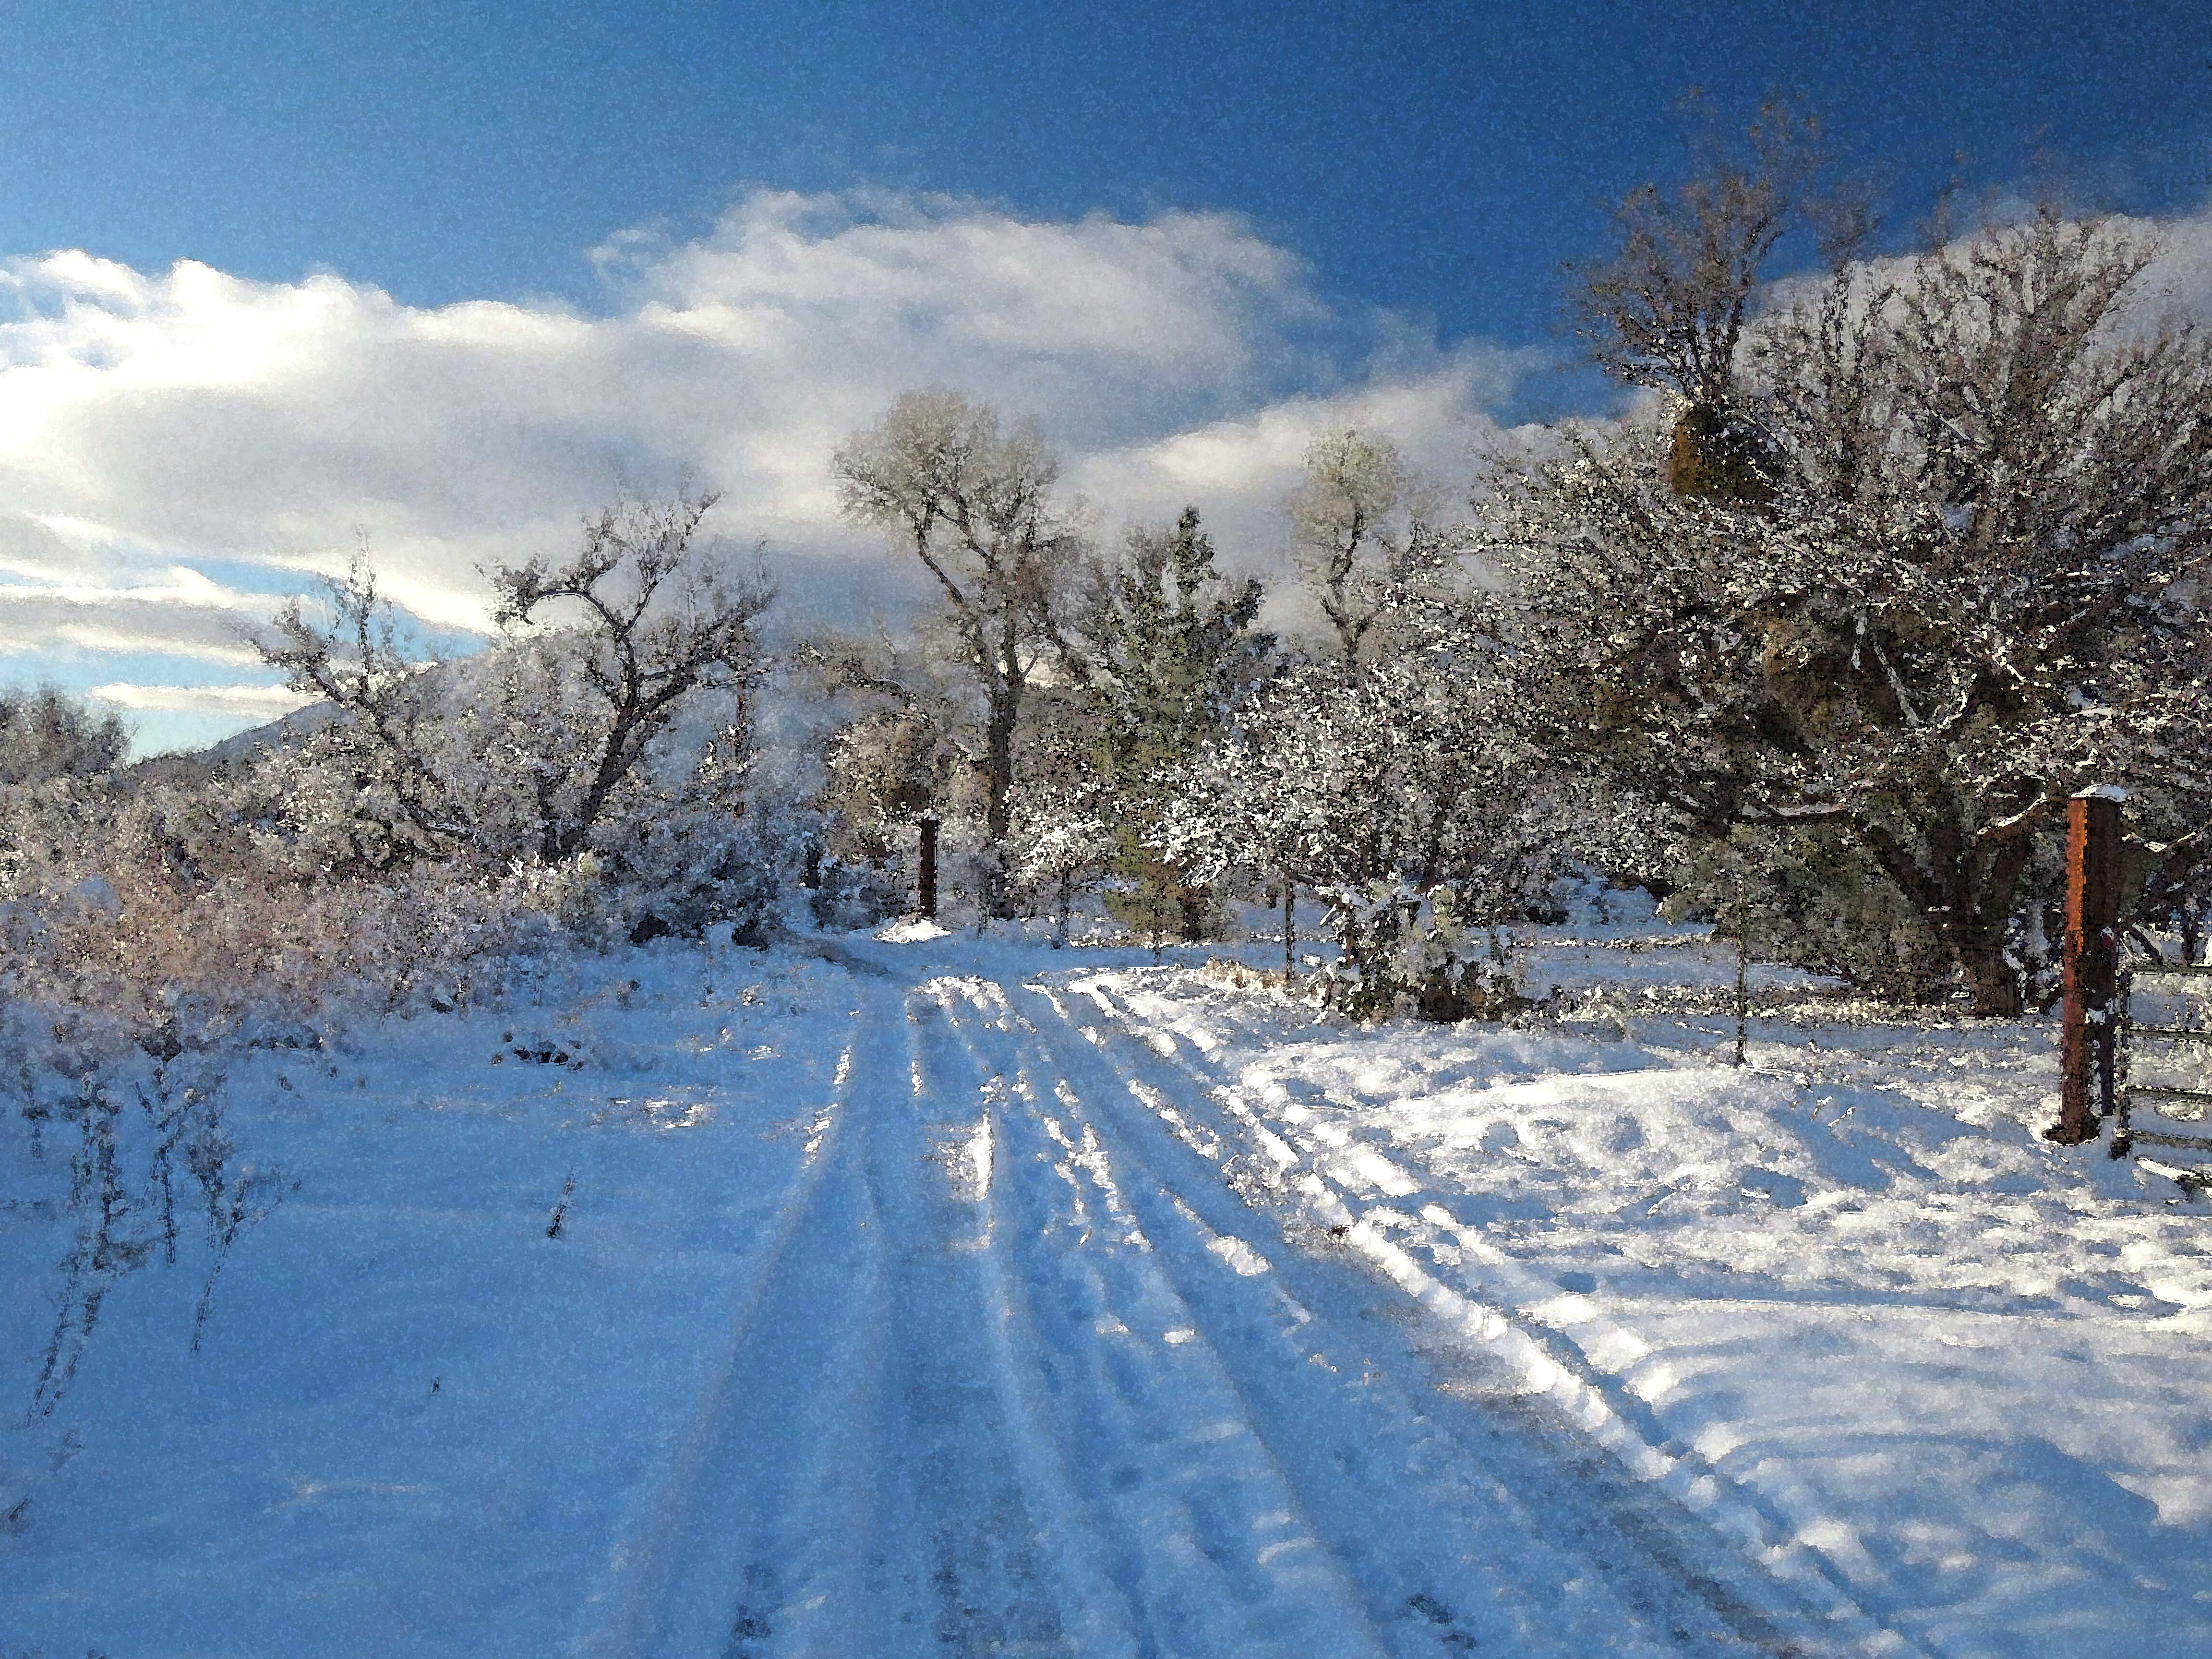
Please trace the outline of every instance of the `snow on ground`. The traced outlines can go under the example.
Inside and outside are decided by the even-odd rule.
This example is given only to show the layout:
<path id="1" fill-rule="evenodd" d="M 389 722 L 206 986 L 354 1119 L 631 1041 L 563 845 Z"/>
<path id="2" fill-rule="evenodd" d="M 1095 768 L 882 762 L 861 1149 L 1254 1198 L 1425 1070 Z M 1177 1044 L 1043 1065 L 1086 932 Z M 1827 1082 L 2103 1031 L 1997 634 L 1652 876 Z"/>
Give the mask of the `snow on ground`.
<path id="1" fill-rule="evenodd" d="M 0 1656 L 762 1655 L 2156 1654 L 2210 1651 L 2212 1223 L 2133 1167 L 2040 1141 L 2055 1089 L 2049 1024 L 1882 1026 L 1814 1003 L 1755 1024 L 1745 1069 L 1688 987 L 1725 982 L 1734 965 L 1680 932 L 1531 951 L 1529 983 L 1569 988 L 1528 1030 L 1357 1028 L 1151 953 L 987 940 L 918 928 L 763 952 L 672 945 L 571 964 L 490 1012 L 362 1028 L 320 1049 L 259 1052 L 232 1074 L 232 1133 L 290 1188 L 224 1266 L 204 1343 L 190 1351 L 197 1279 L 151 1267 L 109 1297 L 82 1373 L 54 1413 L 0 1426 Z M 50 1328 L 56 1218 L 26 1201 L 0 1210 L 5 1373 L 25 1401 Z"/>
<path id="2" fill-rule="evenodd" d="M 1731 1068 L 1729 1023 L 1641 1014 L 1633 994 L 1601 1012 L 1541 1031 L 1348 1030 L 1176 974 L 1119 973 L 1077 982 L 1096 1016 L 1168 1052 L 1212 1109 L 1184 1111 L 1226 1174 L 1256 1182 L 1286 1214 L 1345 1224 L 1347 1244 L 1409 1284 L 1432 1281 L 1542 1382 L 1669 1486 L 1700 1487 L 1779 1570 L 1821 1574 L 1871 1617 L 1929 1651 L 1954 1654 L 2212 1652 L 2212 1596 L 2203 1571 L 2212 1520 L 2212 1223 L 2166 1182 L 2039 1135 L 2057 1114 L 2054 1034 L 2049 1021 L 1897 1026 L 1826 1018 L 1816 1005 L 1754 1025 L 1745 1070 Z"/>

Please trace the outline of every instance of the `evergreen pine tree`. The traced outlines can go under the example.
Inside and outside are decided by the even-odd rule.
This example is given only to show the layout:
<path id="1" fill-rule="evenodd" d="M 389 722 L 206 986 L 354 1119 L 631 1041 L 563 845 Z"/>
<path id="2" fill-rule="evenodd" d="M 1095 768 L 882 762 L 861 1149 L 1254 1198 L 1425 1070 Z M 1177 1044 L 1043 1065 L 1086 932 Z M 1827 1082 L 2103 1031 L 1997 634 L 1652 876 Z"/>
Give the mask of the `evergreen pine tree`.
<path id="1" fill-rule="evenodd" d="M 1263 594 L 1257 580 L 1232 581 L 1216 570 L 1214 549 L 1194 507 L 1188 507 L 1172 531 L 1148 528 L 1131 532 L 1118 558 L 1095 566 L 1085 629 L 1086 695 L 1100 723 L 1092 760 L 1113 803 L 1114 854 L 1108 872 L 1122 884 L 1108 899 L 1113 915 L 1136 932 L 1191 940 L 1206 936 L 1218 898 L 1214 888 L 1151 843 L 1182 772 L 1221 726 L 1239 688 L 1252 682 L 1273 651 L 1273 640 L 1254 627 Z"/>

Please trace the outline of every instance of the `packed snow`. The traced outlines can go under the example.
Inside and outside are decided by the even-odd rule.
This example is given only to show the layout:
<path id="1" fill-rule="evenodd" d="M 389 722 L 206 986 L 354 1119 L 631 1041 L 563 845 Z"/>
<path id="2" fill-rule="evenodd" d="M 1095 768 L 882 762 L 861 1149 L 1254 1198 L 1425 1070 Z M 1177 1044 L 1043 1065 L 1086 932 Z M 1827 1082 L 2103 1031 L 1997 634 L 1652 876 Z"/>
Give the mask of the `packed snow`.
<path id="1" fill-rule="evenodd" d="M 50 1414 L 28 1414 L 66 1219 L 25 1141 L 0 1220 L 14 1411 L 0 1444 L 0 1653 L 64 1656 L 1028 1655 L 2162 1654 L 2212 1651 L 2212 1221 L 2168 1180 L 2039 1135 L 2056 1109 L 2051 1021 L 1886 1023 L 1789 973 L 1763 974 L 1742 1068 L 1715 996 L 1734 958 L 1658 927 L 1528 942 L 1519 971 L 1544 1008 L 1517 1025 L 1352 1025 L 1204 954 L 1075 948 L 914 927 L 758 951 L 672 942 L 544 969 L 492 1009 L 323 1033 L 319 1046 L 257 1050 L 228 1081 L 240 1156 L 283 1175 L 282 1202 L 231 1249 L 194 1351 L 202 1260 L 126 1276 L 106 1301 L 80 1374 Z"/>

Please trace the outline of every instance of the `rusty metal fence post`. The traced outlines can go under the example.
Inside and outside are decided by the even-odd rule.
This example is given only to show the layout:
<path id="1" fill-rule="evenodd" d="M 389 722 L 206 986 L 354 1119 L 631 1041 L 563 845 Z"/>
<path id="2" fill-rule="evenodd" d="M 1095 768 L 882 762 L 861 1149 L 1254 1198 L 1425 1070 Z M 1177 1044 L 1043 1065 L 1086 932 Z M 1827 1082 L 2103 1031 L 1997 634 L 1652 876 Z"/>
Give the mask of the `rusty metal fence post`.
<path id="1" fill-rule="evenodd" d="M 2094 1138 L 2100 1123 L 2113 1109 L 2122 836 L 2121 793 L 2116 789 L 2087 791 L 2069 801 L 2066 921 L 2062 965 L 2061 1119 L 2045 1135 L 2058 1144 L 2078 1145 Z"/>
<path id="2" fill-rule="evenodd" d="M 938 839 L 939 820 L 934 813 L 924 813 L 919 820 L 918 872 L 919 906 L 922 916 L 934 920 L 938 912 Z"/>

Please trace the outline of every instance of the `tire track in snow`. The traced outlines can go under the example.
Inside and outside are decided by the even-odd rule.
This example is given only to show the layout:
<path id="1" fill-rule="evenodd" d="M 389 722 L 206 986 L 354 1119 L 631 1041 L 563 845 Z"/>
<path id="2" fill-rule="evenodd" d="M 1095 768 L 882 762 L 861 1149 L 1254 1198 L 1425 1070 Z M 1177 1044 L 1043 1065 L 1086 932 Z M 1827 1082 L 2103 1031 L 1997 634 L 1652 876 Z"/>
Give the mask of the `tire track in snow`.
<path id="1" fill-rule="evenodd" d="M 1530 1442 L 1530 1425 L 1486 1403 L 1486 1437 L 1410 1398 L 1391 1380 L 1413 1352 L 1353 1379 L 1361 1361 L 1404 1336 L 1345 1315 L 1347 1274 L 1258 1238 L 1221 1172 L 1250 1129 L 1198 1103 L 1209 1082 L 1112 1023 L 1086 1026 L 1060 1002 L 974 981 L 857 986 L 856 1029 L 775 1237 L 757 1249 L 729 1304 L 729 1340 L 659 1480 L 595 1596 L 577 1654 L 747 1659 L 800 1655 L 1340 1655 L 1630 1651 L 1711 1634 L 1668 1622 L 1698 1598 L 1677 1586 L 1648 1594 L 1652 1572 L 1682 1564 L 1663 1528 L 1631 1547 L 1638 1519 L 1565 1488 L 1602 1483 Z M 1530 1510 L 1507 1487 L 1547 1490 Z M 1741 1650 L 1740 1631 L 1702 1650 Z M 1626 1602 L 1599 1580 L 1633 1583 Z"/>
<path id="2" fill-rule="evenodd" d="M 1048 1376 L 1066 1488 L 1077 1496 L 1144 1656 L 1380 1656 L 1385 1651 L 1342 1565 L 1320 1540 L 1252 1420 L 1252 1413 L 1158 1267 L 1135 1218 L 1100 1167 L 1103 1149 L 1072 1141 L 1042 1097 L 1001 987 L 966 981 L 948 1014 L 978 1069 L 999 1079 L 1010 1256 L 1025 1309 L 1018 1325 L 1027 1352 L 1008 1357 L 1015 1373 Z M 1092 1199 L 1070 1169 L 1088 1164 Z"/>
<path id="3" fill-rule="evenodd" d="M 969 1044 L 949 1047 L 951 1006 L 965 986 L 938 979 L 920 988 L 912 1012 L 917 1028 L 916 1098 L 932 1084 L 964 1092 L 980 1115 L 965 1139 L 967 1192 L 977 1208 L 973 1261 L 980 1322 L 1005 1436 L 1036 1547 L 1051 1561 L 1060 1593 L 1060 1621 L 1074 1652 L 1087 1659 L 1119 1659 L 1141 1651 L 1129 1601 L 1070 1480 L 1060 1443 L 1054 1437 L 1048 1397 L 1054 1382 L 1025 1360 L 1036 1351 L 1023 1291 L 1006 1243 L 1007 1227 L 1022 1225 L 1020 1215 L 1007 1213 L 1006 1080 L 981 1065 Z"/>
<path id="4" fill-rule="evenodd" d="M 1194 1182 L 1162 1174 L 1162 1126 L 1126 1122 L 1127 1081 L 1101 1054 L 1036 1030 L 1039 1062 L 1083 1085 L 1068 1091 L 1070 1109 L 1107 1129 L 1127 1189 L 1164 1266 L 1251 1405 L 1261 1431 L 1297 1486 L 1304 1505 L 1347 1563 L 1393 1652 L 1413 1656 L 1504 1648 L 1519 1653 L 1664 1652 L 1672 1644 L 1653 1641 L 1632 1608 L 1613 1596 L 1586 1561 L 1539 1542 L 1524 1507 L 1506 1486 L 1397 1383 L 1392 1364 L 1379 1365 L 1372 1284 L 1339 1286 L 1335 1297 L 1302 1297 L 1285 1284 L 1281 1243 L 1255 1244 L 1246 1213 L 1210 1168 Z M 1346 1318 L 1346 1290 L 1358 1308 Z"/>
<path id="5" fill-rule="evenodd" d="M 873 1545 L 866 1575 L 866 1626 L 843 1646 L 808 1649 L 827 1654 L 1083 1656 L 1115 1651 L 1110 1612 L 1085 1593 L 1080 1539 L 1070 1537 L 1020 1394 L 1007 1385 L 992 1258 L 997 1226 L 990 1201 L 996 1164 L 988 1083 L 933 1036 L 942 1004 L 926 986 L 908 994 L 904 1016 L 908 1070 L 896 1097 L 880 1101 L 867 1168 L 885 1255 L 885 1335 L 870 1474 L 877 1492 Z"/>
<path id="6" fill-rule="evenodd" d="M 1079 1109 L 1107 1127 L 1128 1189 L 1166 1267 L 1254 1407 L 1255 1419 L 1334 1547 L 1347 1561 L 1394 1652 L 1411 1656 L 1492 1650 L 1554 1654 L 1677 1652 L 1682 1608 L 1624 1601 L 1592 1561 L 1589 1537 L 1578 1534 L 1562 1549 L 1539 1523 L 1495 1467 L 1534 1427 L 1516 1419 L 1473 1444 L 1448 1432 L 1437 1416 L 1443 1401 L 1411 1397 L 1394 1379 L 1414 1358 L 1390 1352 L 1394 1334 L 1376 1322 L 1372 1280 L 1328 1274 L 1328 1264 L 1303 1264 L 1278 1242 L 1262 1249 L 1249 1237 L 1252 1216 L 1222 1182 L 1215 1160 L 1169 1139 L 1174 1128 L 1130 1106 L 1126 1076 L 1106 1054 L 1049 1035 L 1058 1011 L 1041 1006 L 1036 1051 L 1043 1066 L 1083 1083 Z M 1708 1650 L 1746 1650 L 1736 1632 L 1698 1632 Z M 1175 1114 L 1186 1135 L 1206 1138 L 1186 1114 Z M 1184 1169 L 1182 1178 L 1161 1174 L 1170 1160 Z M 1515 1473 L 1526 1475 L 1528 1456 L 1519 1452 Z"/>
<path id="7" fill-rule="evenodd" d="M 1314 1237 L 1358 1252 L 1457 1342 L 1519 1374 L 1514 1386 L 1474 1403 L 1486 1419 L 1518 1411 L 1510 1395 L 1547 1395 L 1565 1412 L 1571 1435 L 1606 1447 L 1620 1469 L 1568 1447 L 1544 1467 L 1533 1419 L 1519 1435 L 1489 1441 L 1487 1451 L 1522 1464 L 1522 1483 L 1577 1485 L 1583 1545 L 1625 1581 L 1641 1581 L 1657 1629 L 1719 1620 L 1711 1637 L 1758 1651 L 1912 1651 L 1909 1638 L 1872 1620 L 1840 1586 L 1835 1571 L 1792 1528 L 1681 1449 L 1655 1444 L 1634 1418 L 1614 1412 L 1584 1367 L 1563 1364 L 1559 1346 L 1494 1307 L 1469 1298 L 1418 1264 L 1390 1234 L 1406 1218 L 1374 1200 L 1417 1189 L 1384 1158 L 1355 1142 L 1326 1145 L 1263 1121 L 1213 1076 L 1182 1059 L 1174 1036 L 1136 1026 L 1095 982 L 1075 990 L 1031 987 L 1120 1081 L 1103 1094 L 1122 1121 L 1197 1177 L 1179 1188 L 1195 1207 L 1227 1199 L 1224 1174 L 1251 1207 L 1273 1211 L 1293 1225 L 1304 1216 Z M 1741 1550 L 1785 1575 L 1787 1589 L 1745 1560 L 1731 1568 Z M 1097 1006 L 1103 1024 L 1091 1024 L 1075 1012 L 1078 996 Z M 1282 1261 L 1310 1284 L 1311 1272 L 1294 1249 Z M 1069 1064 L 1080 1066 L 1084 1051 L 1070 1050 Z"/>
<path id="8" fill-rule="evenodd" d="M 901 1023 L 896 994 L 865 986 L 854 1014 L 856 1031 L 838 1061 L 830 1102 L 811 1131 L 808 1159 L 782 1210 L 782 1223 L 730 1302 L 729 1335 L 658 1486 L 629 1537 L 617 1544 L 605 1581 L 588 1607 L 589 1625 L 570 1650 L 590 1659 L 748 1659 L 778 1632 L 787 1607 L 821 1611 L 854 1604 L 857 1564 L 835 1545 L 863 1534 L 869 1496 L 866 1464 L 851 1457 L 852 1425 L 866 1419 L 878 1322 L 868 1314 L 881 1304 L 882 1252 L 864 1168 L 883 1072 L 899 1069 L 883 1049 Z"/>
<path id="9" fill-rule="evenodd" d="M 993 1346 L 989 1127 L 984 1080 L 931 1051 L 927 991 L 862 986 L 856 1036 L 840 1069 L 841 1099 L 819 1181 L 803 1196 L 734 1341 L 737 1357 L 701 1409 L 702 1423 L 663 1498 L 662 1560 L 654 1580 L 637 1583 L 620 1640 L 591 1650 L 687 1659 L 986 1654 L 1064 1659 L 1116 1652 L 1097 1599 L 1067 1593 L 1077 1562 L 1065 1529 L 1037 1523 L 1052 1508 Z"/>

